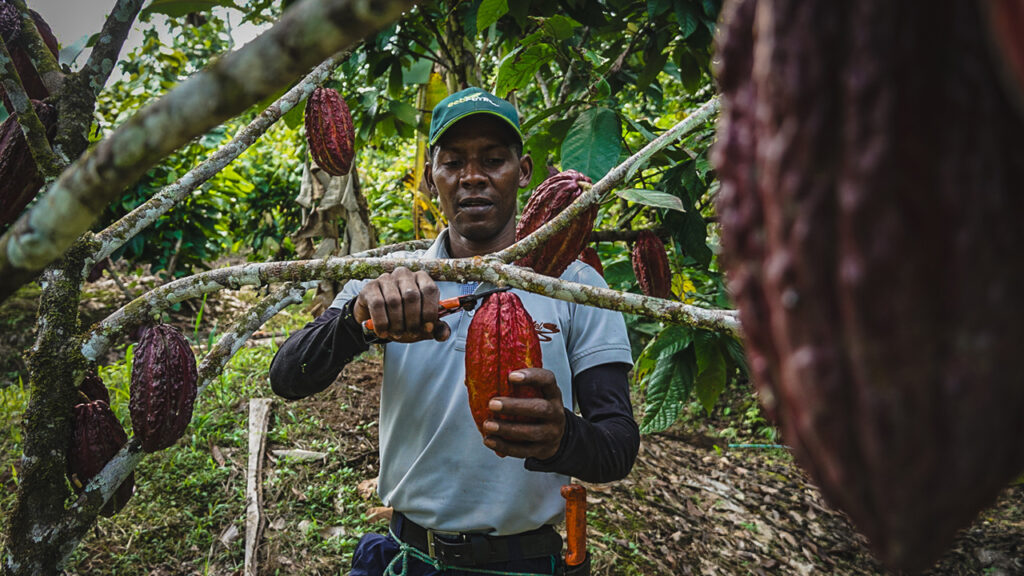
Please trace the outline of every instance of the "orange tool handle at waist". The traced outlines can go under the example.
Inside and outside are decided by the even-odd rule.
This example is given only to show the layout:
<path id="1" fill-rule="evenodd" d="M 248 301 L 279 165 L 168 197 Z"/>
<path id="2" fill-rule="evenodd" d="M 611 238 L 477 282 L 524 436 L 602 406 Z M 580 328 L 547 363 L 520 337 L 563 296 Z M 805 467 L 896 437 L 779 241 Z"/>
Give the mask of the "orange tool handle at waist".
<path id="1" fill-rule="evenodd" d="M 561 487 L 561 496 L 566 499 L 566 527 L 567 549 L 565 561 L 568 566 L 578 566 L 586 560 L 586 491 L 583 486 L 576 484 L 570 484 Z"/>
<path id="2" fill-rule="evenodd" d="M 453 298 L 444 299 L 439 302 L 439 317 L 447 314 L 462 307 L 463 306 L 462 297 L 451 297 Z M 374 331 L 374 324 L 372 319 L 368 319 L 363 322 L 364 329 L 371 331 Z"/>

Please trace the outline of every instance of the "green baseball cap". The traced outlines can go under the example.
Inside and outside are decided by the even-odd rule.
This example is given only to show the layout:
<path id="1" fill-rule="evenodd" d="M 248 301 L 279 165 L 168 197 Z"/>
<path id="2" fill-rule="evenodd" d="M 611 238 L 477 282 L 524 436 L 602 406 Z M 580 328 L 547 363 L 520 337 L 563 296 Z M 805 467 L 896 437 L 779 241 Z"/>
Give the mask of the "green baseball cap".
<path id="1" fill-rule="evenodd" d="M 506 121 L 511 126 L 521 142 L 523 138 L 518 119 L 518 113 L 512 104 L 478 87 L 471 87 L 446 97 L 433 109 L 429 137 L 429 145 L 433 146 L 447 130 L 458 121 L 468 116 L 476 114 L 491 114 Z"/>

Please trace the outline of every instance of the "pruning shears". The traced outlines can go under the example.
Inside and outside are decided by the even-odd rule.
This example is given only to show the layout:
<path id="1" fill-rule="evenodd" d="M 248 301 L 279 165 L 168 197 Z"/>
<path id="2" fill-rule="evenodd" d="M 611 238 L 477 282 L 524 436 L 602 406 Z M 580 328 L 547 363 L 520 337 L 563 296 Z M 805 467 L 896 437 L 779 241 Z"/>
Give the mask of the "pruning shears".
<path id="1" fill-rule="evenodd" d="M 474 310 L 479 302 L 483 299 L 492 294 L 509 290 L 510 286 L 492 288 L 471 294 L 444 299 L 439 302 L 439 318 L 461 310 L 470 311 Z M 370 331 L 374 331 L 374 325 L 371 318 L 363 322 L 364 329 Z"/>

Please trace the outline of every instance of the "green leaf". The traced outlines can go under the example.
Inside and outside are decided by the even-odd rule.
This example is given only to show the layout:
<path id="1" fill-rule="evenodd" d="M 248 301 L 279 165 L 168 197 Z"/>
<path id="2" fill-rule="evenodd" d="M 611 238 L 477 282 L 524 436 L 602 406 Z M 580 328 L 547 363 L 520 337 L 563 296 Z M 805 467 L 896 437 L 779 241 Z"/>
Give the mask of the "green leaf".
<path id="1" fill-rule="evenodd" d="M 195 12 L 209 12 L 213 7 L 222 6 L 230 8 L 238 8 L 232 0 L 152 0 L 140 13 L 140 17 L 146 17 L 155 13 L 163 14 L 172 17 L 180 17 Z"/>
<path id="2" fill-rule="evenodd" d="M 549 36 L 556 40 L 561 41 L 569 38 L 573 35 L 575 28 L 582 26 L 579 22 L 565 15 L 557 14 L 543 20 L 542 25 L 542 30 Z"/>
<path id="3" fill-rule="evenodd" d="M 412 85 L 425 84 L 429 82 L 431 70 L 432 72 L 433 62 L 426 58 L 416 59 L 409 67 L 403 67 L 403 82 L 407 85 Z"/>
<path id="4" fill-rule="evenodd" d="M 561 162 L 563 169 L 575 169 L 586 175 L 596 182 L 617 165 L 621 152 L 621 125 L 617 114 L 608 108 L 592 108 L 581 113 L 575 121 L 566 136 L 561 149 Z"/>
<path id="5" fill-rule="evenodd" d="M 518 48 L 509 53 L 500 63 L 496 83 L 496 95 L 505 98 L 510 92 L 521 89 L 534 81 L 534 76 L 541 67 L 552 59 L 555 54 L 555 50 L 551 45 L 544 43 L 532 45 L 524 49 Z"/>
<path id="6" fill-rule="evenodd" d="M 647 5 L 648 17 L 653 20 L 665 12 L 672 7 L 672 0 L 648 0 Z"/>
<path id="7" fill-rule="evenodd" d="M 62 48 L 59 53 L 59 64 L 69 66 L 74 63 L 82 51 L 95 35 L 90 35 L 86 34 L 81 37 L 75 42 Z"/>
<path id="8" fill-rule="evenodd" d="M 397 119 L 406 124 L 413 126 L 417 125 L 417 109 L 413 106 L 405 102 L 397 100 L 392 100 L 389 104 L 389 111 L 394 114 Z"/>
<path id="9" fill-rule="evenodd" d="M 706 412 L 710 413 L 725 387 L 726 381 L 726 364 L 719 343 L 718 338 L 711 334 L 701 333 L 694 340 L 698 371 L 694 384 L 696 395 Z"/>
<path id="10" fill-rule="evenodd" d="M 658 75 L 664 68 L 670 54 L 654 45 L 650 50 L 645 50 L 644 55 L 644 66 L 637 77 L 636 84 L 637 88 L 642 90 L 654 81 Z"/>
<path id="11" fill-rule="evenodd" d="M 628 190 L 618 190 L 614 193 L 621 198 L 634 202 L 654 207 L 675 210 L 682 212 L 686 211 L 682 202 L 678 197 L 660 191 L 641 189 L 630 189 Z"/>
<path id="12" fill-rule="evenodd" d="M 483 0 L 478 9 L 476 19 L 476 26 L 478 31 L 482 31 L 487 29 L 509 11 L 508 0 Z"/>
<path id="13" fill-rule="evenodd" d="M 684 400 L 689 396 L 693 384 L 695 368 L 695 359 L 691 345 L 692 332 L 687 326 L 672 325 L 662 331 L 642 352 L 634 368 L 634 374 L 638 381 L 643 381 L 645 389 L 644 416 L 641 426 L 641 432 L 648 433 L 664 430 L 674 423 L 682 409 Z"/>
<path id="14" fill-rule="evenodd" d="M 680 37 L 685 40 L 691 36 L 697 29 L 700 23 L 699 14 L 698 10 L 693 4 L 691 0 L 674 0 L 673 6 L 680 29 Z"/>
<path id="15" fill-rule="evenodd" d="M 304 123 L 304 117 L 305 103 L 302 102 L 292 107 L 282 118 L 282 120 L 286 126 L 294 130 Z"/>

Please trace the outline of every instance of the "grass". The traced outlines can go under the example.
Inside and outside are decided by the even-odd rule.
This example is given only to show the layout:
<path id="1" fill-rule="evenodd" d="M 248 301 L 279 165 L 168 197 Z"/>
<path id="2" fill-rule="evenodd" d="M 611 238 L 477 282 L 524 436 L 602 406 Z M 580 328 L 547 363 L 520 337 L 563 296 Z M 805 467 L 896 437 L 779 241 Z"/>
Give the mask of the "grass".
<path id="1" fill-rule="evenodd" d="M 101 518 L 69 559 L 67 574 L 232 574 L 240 572 L 244 564 L 246 467 L 248 458 L 248 399 L 273 396 L 266 373 L 276 348 L 271 346 L 242 347 L 219 378 L 210 384 L 197 400 L 192 421 L 184 437 L 172 447 L 143 458 L 135 472 L 135 493 L 126 507 L 112 518 Z M 380 528 L 365 521 L 365 509 L 373 504 L 361 499 L 355 488 L 362 476 L 347 466 L 345 458 L 324 435 L 324 422 L 311 412 L 277 400 L 274 405 L 267 438 L 268 446 L 322 451 L 328 454 L 323 461 L 300 461 L 267 457 L 263 474 L 264 512 L 268 525 L 261 540 L 261 574 L 344 574 L 359 535 Z M 18 482 L 16 463 L 21 451 L 21 421 L 29 393 L 17 385 L 0 389 L 0 503 L 0 531 L 14 502 Z M 129 432 L 128 395 L 133 347 L 128 346 L 118 361 L 100 368 L 100 374 L 111 393 L 115 413 Z M 309 320 L 300 307 L 292 307 L 273 319 L 263 330 L 290 333 Z M 210 327 L 230 325 L 206 309 L 206 317 L 194 319 L 194 332 L 185 334 L 206 351 Z"/>

